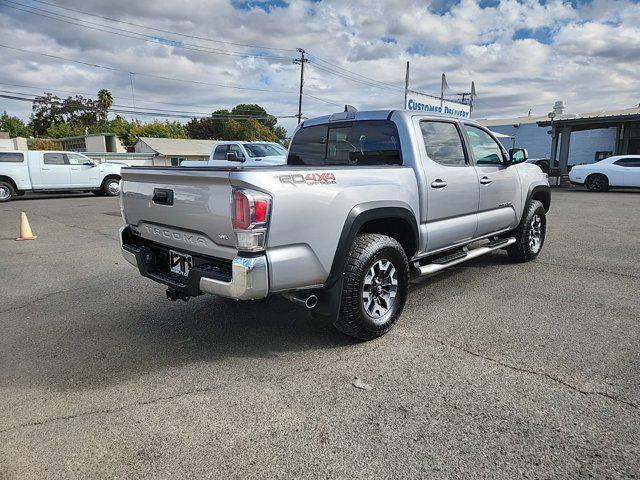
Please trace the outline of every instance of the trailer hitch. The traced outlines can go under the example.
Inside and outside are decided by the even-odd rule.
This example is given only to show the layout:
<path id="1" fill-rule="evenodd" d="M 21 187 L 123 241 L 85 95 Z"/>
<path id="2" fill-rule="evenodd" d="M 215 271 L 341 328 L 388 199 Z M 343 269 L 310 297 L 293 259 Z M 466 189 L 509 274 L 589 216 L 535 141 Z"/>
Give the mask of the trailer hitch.
<path id="1" fill-rule="evenodd" d="M 166 293 L 167 298 L 171 301 L 175 301 L 179 300 L 188 301 L 191 297 L 178 290 L 170 288 L 167 288 Z"/>

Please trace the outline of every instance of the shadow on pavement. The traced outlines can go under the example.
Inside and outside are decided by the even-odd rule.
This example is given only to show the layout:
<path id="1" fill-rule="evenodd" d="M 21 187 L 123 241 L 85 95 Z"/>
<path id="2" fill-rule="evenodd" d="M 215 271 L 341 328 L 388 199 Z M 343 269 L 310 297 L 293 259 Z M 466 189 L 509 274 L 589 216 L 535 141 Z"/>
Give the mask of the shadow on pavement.
<path id="1" fill-rule="evenodd" d="M 13 384 L 59 390 L 81 390 L 122 383 L 146 375 L 187 364 L 206 362 L 215 373 L 216 364 L 228 371 L 230 358 L 242 362 L 248 359 L 247 368 L 259 370 L 264 367 L 264 363 L 283 355 L 340 348 L 353 346 L 357 341 L 340 333 L 327 321 L 313 318 L 308 311 L 279 296 L 252 302 L 244 302 L 204 295 L 187 302 L 170 302 L 165 299 L 163 287 L 143 282 L 139 291 L 101 291 L 102 285 L 88 290 L 72 290 L 1 315 L 0 321 L 11 326 L 0 350 L 0 385 Z M 446 280 L 457 275 L 464 275 L 464 269 L 485 268 L 512 263 L 505 254 L 490 254 L 430 277 L 413 280 L 410 286 L 410 295 L 424 296 L 425 305 L 433 298 L 448 295 Z M 9 320 L 14 314 L 27 319 L 19 322 Z"/>

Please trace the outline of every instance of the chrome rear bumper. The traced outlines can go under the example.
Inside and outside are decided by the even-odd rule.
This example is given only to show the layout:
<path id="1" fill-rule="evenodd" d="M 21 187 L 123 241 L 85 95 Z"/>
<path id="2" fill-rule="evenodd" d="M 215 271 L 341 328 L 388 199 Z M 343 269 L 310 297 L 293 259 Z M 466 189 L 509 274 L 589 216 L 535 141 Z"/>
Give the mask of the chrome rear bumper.
<path id="1" fill-rule="evenodd" d="M 153 256 L 144 244 L 144 239 L 139 239 L 142 244 L 128 241 L 131 237 L 130 229 L 126 225 L 120 228 L 120 237 L 122 256 L 131 264 L 139 269 L 140 274 L 157 282 L 162 283 L 189 296 L 196 296 L 202 293 L 207 293 L 240 300 L 248 300 L 264 298 L 269 294 L 268 266 L 266 255 L 248 257 L 236 256 L 231 262 L 231 274 L 229 279 L 228 269 L 226 275 L 211 275 L 209 269 L 196 267 L 192 268 L 188 277 L 183 278 L 157 271 L 153 262 Z"/>

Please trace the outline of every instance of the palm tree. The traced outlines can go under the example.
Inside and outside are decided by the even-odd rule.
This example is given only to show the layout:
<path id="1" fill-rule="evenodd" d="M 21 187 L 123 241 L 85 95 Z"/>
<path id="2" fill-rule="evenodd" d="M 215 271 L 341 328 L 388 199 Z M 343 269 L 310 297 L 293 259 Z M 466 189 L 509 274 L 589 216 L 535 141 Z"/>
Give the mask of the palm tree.
<path id="1" fill-rule="evenodd" d="M 98 103 L 100 111 L 99 113 L 100 121 L 105 123 L 107 120 L 107 112 L 109 108 L 113 105 L 113 97 L 111 93 L 106 89 L 101 89 L 98 93 L 97 98 L 98 96 Z"/>

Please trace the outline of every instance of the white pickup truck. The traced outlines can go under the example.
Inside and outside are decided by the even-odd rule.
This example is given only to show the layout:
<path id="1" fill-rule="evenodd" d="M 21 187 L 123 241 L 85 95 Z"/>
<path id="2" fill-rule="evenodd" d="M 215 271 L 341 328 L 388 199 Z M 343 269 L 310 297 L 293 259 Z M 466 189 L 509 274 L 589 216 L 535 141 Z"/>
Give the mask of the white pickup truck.
<path id="1" fill-rule="evenodd" d="M 214 142 L 210 156 L 207 162 L 199 161 L 183 161 L 179 166 L 196 167 L 208 166 L 211 167 L 234 167 L 240 164 L 245 167 L 252 166 L 271 166 L 286 165 L 287 150 L 279 144 L 274 142 L 223 141 Z"/>
<path id="2" fill-rule="evenodd" d="M 97 164 L 84 155 L 74 152 L 52 151 L 0 151 L 0 202 L 5 202 L 28 191 L 50 191 L 79 190 L 91 191 L 98 195 L 117 196 L 120 192 L 120 174 L 121 164 L 103 163 Z"/>

